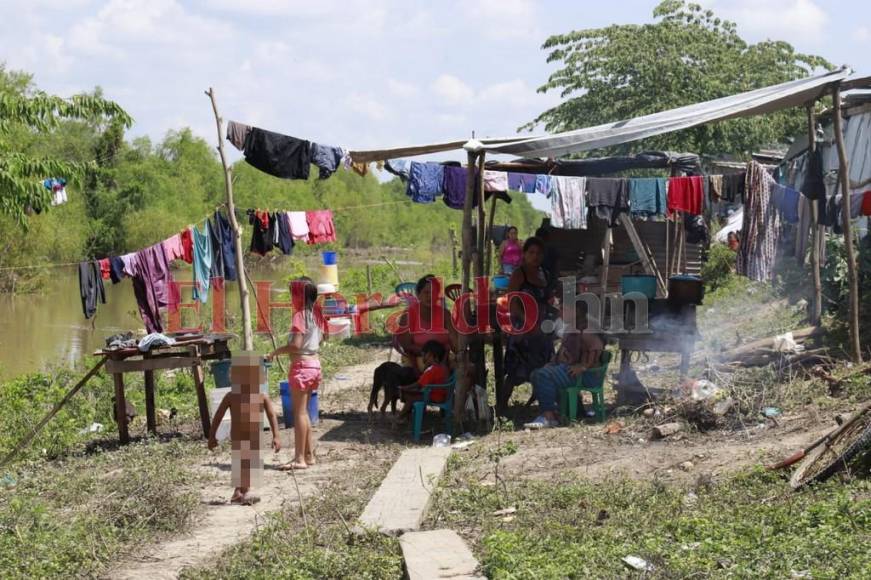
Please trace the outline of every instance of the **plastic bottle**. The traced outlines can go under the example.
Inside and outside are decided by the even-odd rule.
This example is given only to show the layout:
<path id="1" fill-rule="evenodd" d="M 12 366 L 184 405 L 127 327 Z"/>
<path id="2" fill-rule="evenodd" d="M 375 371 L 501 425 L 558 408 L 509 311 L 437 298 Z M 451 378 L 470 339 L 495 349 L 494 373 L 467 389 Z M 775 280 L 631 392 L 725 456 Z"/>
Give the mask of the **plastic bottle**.
<path id="1" fill-rule="evenodd" d="M 449 447 L 451 444 L 451 436 L 447 434 L 442 433 L 436 434 L 433 438 L 433 447 Z"/>

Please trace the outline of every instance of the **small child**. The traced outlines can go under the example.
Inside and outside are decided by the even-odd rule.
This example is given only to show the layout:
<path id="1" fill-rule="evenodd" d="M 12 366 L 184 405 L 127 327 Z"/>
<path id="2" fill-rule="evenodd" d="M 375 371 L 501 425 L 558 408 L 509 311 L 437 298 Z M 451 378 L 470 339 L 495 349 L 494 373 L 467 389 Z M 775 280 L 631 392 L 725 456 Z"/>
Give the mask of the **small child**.
<path id="1" fill-rule="evenodd" d="M 501 270 L 502 274 L 510 276 L 515 269 L 519 267 L 522 261 L 522 248 L 518 238 L 518 231 L 516 227 L 510 226 L 506 233 L 506 238 L 501 245 L 499 251 Z"/>
<path id="2" fill-rule="evenodd" d="M 429 340 L 422 346 L 421 355 L 426 369 L 414 383 L 400 387 L 404 406 L 397 419 L 404 419 L 411 411 L 413 402 L 422 400 L 424 388 L 430 385 L 446 384 L 449 380 L 450 370 L 445 364 L 446 350 L 442 344 L 434 340 Z M 448 396 L 447 390 L 442 388 L 434 388 L 430 393 L 430 400 L 439 403 L 444 402 Z"/>
<path id="3" fill-rule="evenodd" d="M 317 304 L 317 289 L 313 281 L 306 276 L 291 282 L 291 295 L 294 311 L 292 326 L 287 345 L 276 350 L 267 356 L 267 360 L 272 360 L 276 355 L 286 354 L 290 356 L 291 363 L 288 375 L 288 381 L 291 393 L 294 419 L 294 444 L 295 452 L 293 461 L 280 467 L 281 470 L 306 469 L 316 463 L 313 447 L 313 437 L 308 410 L 312 393 L 318 389 L 322 378 L 319 351 L 320 344 L 324 338 L 326 323 Z"/>
<path id="4" fill-rule="evenodd" d="M 265 379 L 261 355 L 251 352 L 244 352 L 233 356 L 230 374 L 232 383 L 231 392 L 224 397 L 215 412 L 212 422 L 207 446 L 211 451 L 218 446 L 216 435 L 226 411 L 230 410 L 232 452 L 231 456 L 233 493 L 230 502 L 235 504 L 250 505 L 258 502 L 259 498 L 249 493 L 263 468 L 263 462 L 260 454 L 261 440 L 261 412 L 265 411 L 270 425 L 273 449 L 277 453 L 281 447 L 275 410 L 268 396 L 260 392 L 260 385 Z"/>

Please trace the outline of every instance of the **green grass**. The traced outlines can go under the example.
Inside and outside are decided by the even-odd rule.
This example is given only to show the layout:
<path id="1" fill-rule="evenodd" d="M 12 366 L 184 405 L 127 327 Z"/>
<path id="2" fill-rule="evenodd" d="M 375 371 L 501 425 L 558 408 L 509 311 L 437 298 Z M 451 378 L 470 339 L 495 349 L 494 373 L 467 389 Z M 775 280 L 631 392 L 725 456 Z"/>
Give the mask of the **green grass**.
<path id="1" fill-rule="evenodd" d="M 349 578 L 378 580 L 399 579 L 403 577 L 401 550 L 397 539 L 370 532 L 359 535 L 352 532 L 356 519 L 385 474 L 391 462 L 368 462 L 361 464 L 345 477 L 332 477 L 330 483 L 321 488 L 318 495 L 305 501 L 305 519 L 297 505 L 269 515 L 261 527 L 248 539 L 225 551 L 216 561 L 204 567 L 184 570 L 181 575 L 182 579 L 208 578 L 222 578 L 343 579 Z"/>
<path id="2" fill-rule="evenodd" d="M 654 564 L 654 578 L 788 578 L 795 573 L 809 572 L 813 578 L 862 578 L 871 570 L 871 484 L 868 480 L 836 481 L 799 493 L 791 492 L 782 475 L 756 470 L 739 474 L 723 482 L 688 490 L 649 482 L 625 480 L 591 481 L 573 476 L 565 481 L 555 476 L 553 481 L 513 481 L 497 488 L 456 481 L 439 489 L 433 503 L 435 509 L 426 525 L 435 528 L 449 527 L 460 530 L 474 541 L 474 547 L 488 577 L 520 579 L 641 577 L 620 560 L 631 554 Z M 515 507 L 514 520 L 506 521 L 492 512 L 507 507 Z"/>
<path id="3" fill-rule="evenodd" d="M 193 521 L 200 506 L 197 476 L 186 467 L 192 459 L 205 453 L 202 443 L 176 439 L 168 443 L 149 441 L 133 444 L 111 452 L 97 451 L 90 455 L 51 462 L 43 462 L 18 472 L 15 488 L 0 488 L 0 569 L 4 578 L 77 577 L 96 576 L 129 552 L 129 548 L 154 540 L 164 534 L 181 532 Z"/>

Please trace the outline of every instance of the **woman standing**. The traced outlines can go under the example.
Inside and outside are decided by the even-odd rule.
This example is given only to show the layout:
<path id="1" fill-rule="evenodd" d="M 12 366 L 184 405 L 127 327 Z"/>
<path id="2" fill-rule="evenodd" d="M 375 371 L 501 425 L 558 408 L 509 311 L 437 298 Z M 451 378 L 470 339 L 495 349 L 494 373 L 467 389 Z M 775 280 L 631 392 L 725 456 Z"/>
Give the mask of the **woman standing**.
<path id="1" fill-rule="evenodd" d="M 522 249 L 518 237 L 518 231 L 516 227 L 511 226 L 507 229 L 505 241 L 500 245 L 499 256 L 501 269 L 501 273 L 509 276 L 513 274 L 514 270 L 520 266 L 522 262 Z"/>

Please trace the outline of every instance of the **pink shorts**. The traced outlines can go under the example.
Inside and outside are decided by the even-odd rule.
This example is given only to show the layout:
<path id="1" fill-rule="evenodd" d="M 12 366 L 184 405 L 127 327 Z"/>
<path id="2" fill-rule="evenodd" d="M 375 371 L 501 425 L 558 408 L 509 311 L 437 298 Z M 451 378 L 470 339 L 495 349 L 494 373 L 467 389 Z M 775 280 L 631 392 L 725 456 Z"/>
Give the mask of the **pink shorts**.
<path id="1" fill-rule="evenodd" d="M 306 391 L 313 391 L 317 390 L 320 384 L 322 376 L 320 362 L 317 360 L 300 360 L 293 363 L 290 368 L 288 377 L 288 381 L 291 388 Z"/>

